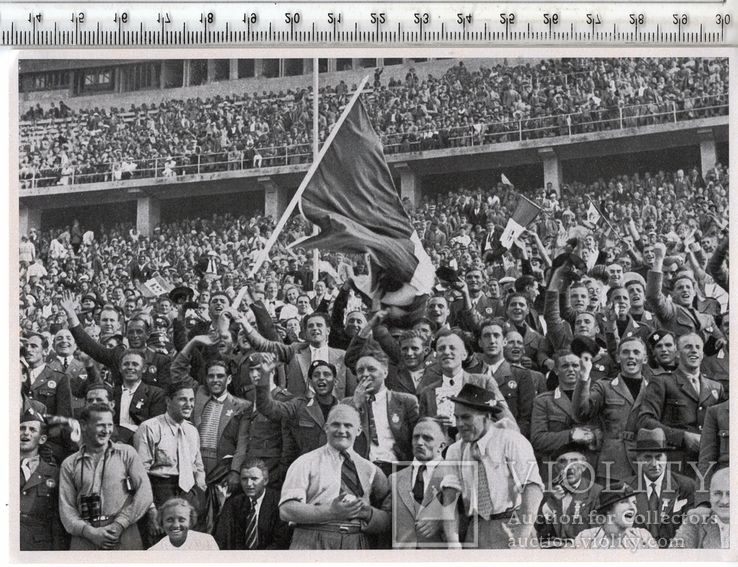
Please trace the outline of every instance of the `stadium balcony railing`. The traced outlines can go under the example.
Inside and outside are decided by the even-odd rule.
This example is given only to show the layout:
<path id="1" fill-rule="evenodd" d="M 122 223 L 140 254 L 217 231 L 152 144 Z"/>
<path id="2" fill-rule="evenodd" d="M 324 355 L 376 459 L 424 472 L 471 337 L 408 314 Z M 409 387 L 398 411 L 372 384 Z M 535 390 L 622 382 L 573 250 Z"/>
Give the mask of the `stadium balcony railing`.
<path id="1" fill-rule="evenodd" d="M 728 114 L 727 93 L 680 100 L 681 109 L 672 101 L 606 108 L 585 109 L 577 113 L 512 118 L 508 120 L 473 124 L 439 129 L 446 133 L 444 148 L 491 145 L 497 143 L 570 136 L 581 134 L 618 130 L 679 122 Z M 85 167 L 95 171 L 80 171 L 73 168 L 60 169 L 20 170 L 21 189 L 25 188 L 107 182 L 140 178 L 176 178 L 187 175 L 303 164 L 312 162 L 311 143 L 268 147 L 255 147 L 256 157 L 247 159 L 241 152 L 196 153 L 140 160 L 103 162 Z M 438 149 L 433 137 L 440 132 L 438 128 L 380 135 L 386 155 Z M 684 101 L 689 101 L 693 107 L 684 109 Z"/>

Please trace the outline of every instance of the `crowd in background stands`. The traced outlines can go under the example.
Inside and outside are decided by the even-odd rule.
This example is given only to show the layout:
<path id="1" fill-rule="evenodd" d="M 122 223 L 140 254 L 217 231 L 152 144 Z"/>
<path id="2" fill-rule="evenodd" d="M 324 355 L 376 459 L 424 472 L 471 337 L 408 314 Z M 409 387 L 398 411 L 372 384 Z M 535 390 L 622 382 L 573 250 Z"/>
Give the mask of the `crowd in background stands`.
<path id="1" fill-rule="evenodd" d="M 388 154 L 549 137 L 641 126 L 722 115 L 728 112 L 728 62 L 726 58 L 605 58 L 552 60 L 516 66 L 503 65 L 471 71 L 462 62 L 451 67 L 442 77 L 420 77 L 412 67 L 403 81 L 392 78 L 383 85 L 379 68 L 364 98 Z M 22 115 L 20 129 L 20 178 L 22 187 L 63 185 L 155 177 L 172 178 L 186 174 L 305 163 L 311 160 L 312 128 L 311 88 L 283 92 L 167 101 L 156 105 L 72 110 L 62 101 L 45 111 L 39 104 Z M 320 89 L 320 138 L 324 141 L 356 86 L 343 82 Z"/>
<path id="2" fill-rule="evenodd" d="M 139 296 L 134 310 L 145 306 L 133 280 L 144 281 L 159 273 L 173 285 L 187 285 L 200 290 L 208 281 L 210 291 L 223 289 L 236 296 L 269 237 L 276 219 L 259 215 L 249 218 L 227 214 L 160 224 L 150 238 L 138 234 L 131 223 L 120 223 L 99 232 L 83 231 L 76 219 L 72 226 L 24 235 L 21 247 L 21 323 L 23 328 L 47 332 L 58 313 L 58 301 L 63 288 L 86 292 L 93 289 L 98 303 L 113 302 L 122 308 L 128 295 Z M 545 206 L 534 231 L 550 258 L 555 256 L 572 236 L 583 236 L 590 200 L 595 202 L 606 218 L 634 245 L 633 234 L 644 240 L 666 238 L 677 252 L 684 252 L 681 238 L 695 230 L 707 240 L 708 253 L 716 244 L 717 227 L 728 220 L 728 168 L 718 164 L 702 177 L 698 169 L 625 175 L 588 184 L 577 182 L 563 185 L 560 199 L 550 187 L 527 195 Z M 423 201 L 416 209 L 405 203 L 420 237 L 434 264 L 468 269 L 472 264 L 482 266 L 489 224 L 504 228 L 517 203 L 519 192 L 501 182 L 490 191 L 459 189 Z M 277 281 L 281 299 L 284 287 L 297 283 L 306 291 L 312 291 L 312 259 L 300 248 L 290 252 L 285 245 L 306 235 L 306 222 L 296 215 L 283 231 L 270 254 L 270 259 L 256 275 L 255 281 Z M 348 259 L 342 255 L 325 252 L 321 255 L 341 277 L 328 276 L 327 281 L 337 287 L 348 274 L 366 274 L 364 258 Z M 624 242 L 610 234 L 596 245 L 609 247 L 608 255 L 624 259 L 629 255 Z M 519 261 L 507 253 L 495 273 L 501 277 L 522 275 Z M 203 280 L 209 253 L 215 252 L 219 279 Z M 528 251 L 538 255 L 533 241 L 529 242 Z"/>

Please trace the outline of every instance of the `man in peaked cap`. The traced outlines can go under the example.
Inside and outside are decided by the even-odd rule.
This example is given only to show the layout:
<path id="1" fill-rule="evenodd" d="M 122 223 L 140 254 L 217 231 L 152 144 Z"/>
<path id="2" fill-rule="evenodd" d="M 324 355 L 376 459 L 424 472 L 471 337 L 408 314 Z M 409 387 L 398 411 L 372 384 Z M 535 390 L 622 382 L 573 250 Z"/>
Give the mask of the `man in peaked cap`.
<path id="1" fill-rule="evenodd" d="M 68 549 L 66 535 L 59 518 L 58 497 L 59 468 L 54 464 L 44 461 L 39 454 L 39 448 L 47 441 L 47 425 L 41 415 L 34 411 L 26 411 L 20 419 L 20 551 L 47 551 Z"/>
<path id="2" fill-rule="evenodd" d="M 533 450 L 529 442 L 519 432 L 494 425 L 494 417 L 503 412 L 493 393 L 473 384 L 465 384 L 457 396 L 450 398 L 455 404 L 454 412 L 460 439 L 449 448 L 446 458 L 447 462 L 456 462 L 454 481 L 461 483 L 464 512 L 459 531 L 460 539 L 471 546 L 488 549 L 505 549 L 509 547 L 511 535 L 516 539 L 515 544 L 523 546 L 532 539 L 534 522 L 542 497 L 543 486 Z M 441 488 L 447 488 L 445 480 Z"/>

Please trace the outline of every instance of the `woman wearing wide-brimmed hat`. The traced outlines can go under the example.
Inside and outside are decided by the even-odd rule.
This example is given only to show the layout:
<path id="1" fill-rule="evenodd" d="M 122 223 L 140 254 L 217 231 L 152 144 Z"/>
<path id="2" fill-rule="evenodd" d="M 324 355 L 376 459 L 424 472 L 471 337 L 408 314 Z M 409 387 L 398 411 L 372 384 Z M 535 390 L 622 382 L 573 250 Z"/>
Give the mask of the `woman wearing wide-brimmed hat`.
<path id="1" fill-rule="evenodd" d="M 594 519 L 600 525 L 583 531 L 577 535 L 574 543 L 575 548 L 588 549 L 657 549 L 658 544 L 647 530 L 633 527 L 637 512 L 635 491 L 628 485 L 615 480 L 601 492 Z"/>

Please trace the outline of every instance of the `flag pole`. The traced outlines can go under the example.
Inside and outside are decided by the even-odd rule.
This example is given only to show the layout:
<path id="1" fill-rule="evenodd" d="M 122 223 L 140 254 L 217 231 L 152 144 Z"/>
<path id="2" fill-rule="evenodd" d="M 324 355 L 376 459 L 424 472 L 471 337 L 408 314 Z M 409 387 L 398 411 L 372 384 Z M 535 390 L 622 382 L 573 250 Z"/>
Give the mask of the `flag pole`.
<path id="1" fill-rule="evenodd" d="M 313 162 L 317 162 L 319 153 L 319 109 L 318 100 L 319 78 L 319 59 L 314 57 L 313 62 L 313 151 Z M 314 288 L 319 276 L 319 253 L 317 247 L 313 251 L 313 275 L 312 280 Z M 317 225 L 313 225 L 313 235 L 318 234 L 318 229 Z"/>
<path id="2" fill-rule="evenodd" d="M 333 128 L 318 155 L 318 159 L 313 162 L 307 173 L 272 233 L 265 246 L 262 250 L 253 267 L 249 277 L 253 277 L 266 259 L 270 251 L 287 222 L 291 214 L 298 203 L 303 193 L 318 167 L 321 161 L 348 115 L 348 114 L 353 107 L 371 76 L 367 75 L 361 82 L 349 103 L 336 124 Z"/>

